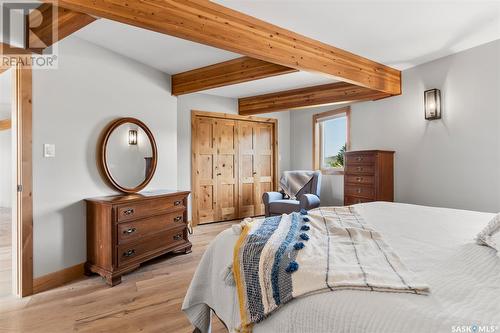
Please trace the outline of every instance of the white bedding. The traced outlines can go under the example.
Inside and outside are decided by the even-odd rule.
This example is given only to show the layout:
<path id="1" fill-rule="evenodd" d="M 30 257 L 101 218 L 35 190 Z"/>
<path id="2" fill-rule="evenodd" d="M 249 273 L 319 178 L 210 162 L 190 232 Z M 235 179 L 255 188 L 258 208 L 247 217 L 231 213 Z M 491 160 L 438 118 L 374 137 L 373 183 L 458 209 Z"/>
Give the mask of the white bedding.
<path id="1" fill-rule="evenodd" d="M 476 245 L 473 239 L 495 214 L 392 203 L 376 202 L 356 205 L 363 217 L 381 233 L 407 266 L 429 285 L 432 293 L 428 296 L 405 294 L 393 294 L 359 291 L 338 291 L 304 297 L 293 301 L 267 319 L 254 327 L 254 333 L 275 332 L 285 333 L 360 332 L 466 332 L 478 332 L 482 329 L 490 329 L 482 332 L 500 332 L 500 259 L 492 248 Z M 233 332 L 239 324 L 239 313 L 235 287 L 224 284 L 223 277 L 226 268 L 232 261 L 233 247 L 237 238 L 229 228 L 216 237 L 207 250 L 196 272 L 183 304 L 183 309 L 193 324 L 203 332 L 207 332 L 211 307 Z"/>

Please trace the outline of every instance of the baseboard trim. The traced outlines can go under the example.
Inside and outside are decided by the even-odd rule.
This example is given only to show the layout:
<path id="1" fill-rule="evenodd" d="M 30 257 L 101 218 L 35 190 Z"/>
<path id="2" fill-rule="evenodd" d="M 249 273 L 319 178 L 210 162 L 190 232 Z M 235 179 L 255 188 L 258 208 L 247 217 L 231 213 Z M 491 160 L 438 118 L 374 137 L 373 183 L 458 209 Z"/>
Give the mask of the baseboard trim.
<path id="1" fill-rule="evenodd" d="M 65 269 L 48 274 L 34 279 L 33 282 L 33 294 L 39 293 L 45 291 L 58 287 L 75 280 L 80 278 L 84 276 L 84 263 L 69 267 Z"/>

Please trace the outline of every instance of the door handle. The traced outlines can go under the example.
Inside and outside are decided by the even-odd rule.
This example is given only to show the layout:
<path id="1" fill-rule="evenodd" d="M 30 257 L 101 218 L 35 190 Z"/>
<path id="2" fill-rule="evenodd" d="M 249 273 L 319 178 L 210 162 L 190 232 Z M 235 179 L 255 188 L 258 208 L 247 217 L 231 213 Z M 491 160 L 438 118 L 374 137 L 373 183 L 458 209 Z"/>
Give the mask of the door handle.
<path id="1" fill-rule="evenodd" d="M 218 173 L 215 175 L 219 176 L 223 174 L 222 173 Z"/>
<path id="2" fill-rule="evenodd" d="M 123 230 L 123 234 L 131 234 L 135 232 L 136 232 L 137 229 L 134 227 L 135 228 L 130 228 L 126 230 Z"/>
<path id="3" fill-rule="evenodd" d="M 130 215 L 134 214 L 134 209 L 132 208 L 130 208 L 128 209 L 124 211 L 123 210 L 123 214 L 127 216 Z"/>
<path id="4" fill-rule="evenodd" d="M 136 252 L 135 249 L 129 249 L 129 250 L 123 253 L 123 257 L 129 257 L 134 256 Z"/>

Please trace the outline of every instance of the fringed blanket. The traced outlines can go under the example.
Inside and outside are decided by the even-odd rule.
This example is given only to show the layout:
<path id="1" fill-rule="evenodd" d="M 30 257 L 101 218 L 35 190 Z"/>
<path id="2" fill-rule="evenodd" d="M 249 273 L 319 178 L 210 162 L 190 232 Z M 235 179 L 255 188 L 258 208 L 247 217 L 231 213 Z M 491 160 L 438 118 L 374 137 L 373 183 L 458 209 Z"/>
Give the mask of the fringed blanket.
<path id="1" fill-rule="evenodd" d="M 233 273 L 237 289 L 241 316 L 241 332 L 250 332 L 253 324 L 260 322 L 284 304 L 295 298 L 309 294 L 348 289 L 385 292 L 394 292 L 420 294 L 426 294 L 430 291 L 427 285 L 414 279 L 413 273 L 408 270 L 390 247 L 385 243 L 380 234 L 364 222 L 361 216 L 351 207 L 332 207 L 313 210 L 256 220 L 244 227 L 234 249 Z"/>
<path id="2" fill-rule="evenodd" d="M 298 192 L 312 179 L 314 175 L 314 171 L 284 171 L 282 176 L 280 179 L 280 186 L 284 193 L 288 195 L 290 199 L 295 200 Z"/>

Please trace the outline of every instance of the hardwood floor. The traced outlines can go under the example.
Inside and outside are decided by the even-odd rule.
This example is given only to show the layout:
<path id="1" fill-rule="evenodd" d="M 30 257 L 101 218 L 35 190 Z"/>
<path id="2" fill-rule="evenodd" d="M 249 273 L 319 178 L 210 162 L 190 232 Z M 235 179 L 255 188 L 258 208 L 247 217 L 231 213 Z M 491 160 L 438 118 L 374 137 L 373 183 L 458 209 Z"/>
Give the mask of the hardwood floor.
<path id="1" fill-rule="evenodd" d="M 10 295 L 12 292 L 12 232 L 11 209 L 2 207 L 0 210 L 0 297 Z"/>
<path id="2" fill-rule="evenodd" d="M 183 299 L 198 263 L 208 244 L 218 233 L 230 226 L 234 222 L 225 222 L 195 227 L 194 234 L 190 238 L 193 243 L 193 253 L 185 255 L 167 255 L 154 260 L 131 273 L 124 275 L 121 284 L 112 288 L 108 287 L 99 276 L 86 277 L 65 286 L 22 299 L 8 297 L 0 298 L 0 332 L 141 332 L 169 332 L 191 333 L 193 328 L 181 310 Z M 214 319 L 213 333 L 222 333 L 227 331 L 219 320 Z"/>

